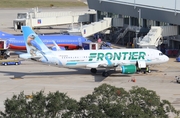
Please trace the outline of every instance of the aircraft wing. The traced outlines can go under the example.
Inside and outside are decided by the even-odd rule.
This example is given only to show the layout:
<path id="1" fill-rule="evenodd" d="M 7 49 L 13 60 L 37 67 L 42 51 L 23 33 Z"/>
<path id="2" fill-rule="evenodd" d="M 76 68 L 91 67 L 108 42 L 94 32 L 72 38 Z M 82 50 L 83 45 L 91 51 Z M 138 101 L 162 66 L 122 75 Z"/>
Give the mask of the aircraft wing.
<path id="1" fill-rule="evenodd" d="M 113 68 L 118 66 L 127 65 L 131 63 L 128 61 L 123 61 L 116 63 L 114 63 L 106 61 L 101 61 L 103 62 L 93 63 L 86 65 L 87 68 Z"/>
<path id="2" fill-rule="evenodd" d="M 88 68 L 98 68 L 100 63 L 92 63 L 85 66 Z"/>

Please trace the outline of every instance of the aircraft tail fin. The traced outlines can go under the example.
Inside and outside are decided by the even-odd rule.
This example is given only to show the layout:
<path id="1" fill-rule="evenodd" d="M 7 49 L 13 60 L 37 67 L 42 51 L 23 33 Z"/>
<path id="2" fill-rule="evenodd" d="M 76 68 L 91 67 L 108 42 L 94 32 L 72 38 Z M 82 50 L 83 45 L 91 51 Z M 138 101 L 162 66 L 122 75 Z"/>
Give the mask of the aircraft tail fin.
<path id="1" fill-rule="evenodd" d="M 0 37 L 3 36 L 11 36 L 13 35 L 5 32 L 0 31 Z"/>
<path id="2" fill-rule="evenodd" d="M 31 56 L 35 56 L 33 57 L 37 56 L 37 54 L 38 52 L 42 54 L 43 55 L 47 52 L 49 52 L 50 51 L 48 47 L 44 44 L 37 34 L 28 26 L 22 26 L 23 36 L 25 41 L 27 52 L 31 54 Z"/>

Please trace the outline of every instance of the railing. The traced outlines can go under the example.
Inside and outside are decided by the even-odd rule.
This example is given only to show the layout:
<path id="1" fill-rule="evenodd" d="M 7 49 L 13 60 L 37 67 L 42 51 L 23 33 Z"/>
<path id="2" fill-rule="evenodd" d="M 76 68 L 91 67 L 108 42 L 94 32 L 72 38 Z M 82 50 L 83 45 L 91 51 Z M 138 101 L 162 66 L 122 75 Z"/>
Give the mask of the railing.
<path id="1" fill-rule="evenodd" d="M 117 37 L 115 41 L 115 45 L 116 44 L 118 43 L 120 39 L 124 37 L 128 31 L 132 31 L 136 32 L 138 30 L 139 32 L 139 28 L 135 26 L 129 26 L 123 31 L 125 32 L 120 33 Z"/>

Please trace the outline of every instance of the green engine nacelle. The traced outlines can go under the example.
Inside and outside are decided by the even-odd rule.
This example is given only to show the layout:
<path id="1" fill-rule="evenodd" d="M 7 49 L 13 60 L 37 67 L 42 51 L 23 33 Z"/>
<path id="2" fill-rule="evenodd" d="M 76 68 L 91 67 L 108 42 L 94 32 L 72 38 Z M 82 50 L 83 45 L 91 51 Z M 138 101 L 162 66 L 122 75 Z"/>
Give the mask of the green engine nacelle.
<path id="1" fill-rule="evenodd" d="M 125 74 L 132 74 L 136 73 L 137 69 L 135 65 L 123 65 L 125 66 L 121 66 L 122 70 L 122 73 Z"/>

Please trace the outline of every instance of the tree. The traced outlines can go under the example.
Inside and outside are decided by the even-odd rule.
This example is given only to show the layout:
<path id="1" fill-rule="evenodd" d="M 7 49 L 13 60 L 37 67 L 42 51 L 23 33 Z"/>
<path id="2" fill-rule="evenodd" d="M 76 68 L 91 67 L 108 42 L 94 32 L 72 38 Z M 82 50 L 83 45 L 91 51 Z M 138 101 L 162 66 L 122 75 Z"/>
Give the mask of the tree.
<path id="1" fill-rule="evenodd" d="M 93 93 L 81 98 L 79 102 L 73 99 L 68 97 L 65 93 L 61 93 L 57 91 L 53 93 L 49 92 L 46 96 L 43 91 L 38 92 L 28 97 L 22 91 L 19 95 L 15 95 L 10 99 L 6 99 L 4 104 L 5 104 L 5 112 L 0 112 L 1 116 L 0 117 L 7 118 L 11 117 L 16 118 L 25 118 L 23 117 L 30 118 L 53 118 L 60 117 L 73 118 L 71 117 L 77 118 L 81 117 L 86 118 L 91 117 L 95 118 L 104 117 L 104 118 L 109 117 L 133 118 L 145 117 L 146 118 L 153 118 L 157 117 L 164 118 L 168 118 L 168 113 L 172 113 L 176 116 L 179 116 L 179 111 L 175 110 L 175 108 L 171 105 L 169 101 L 165 100 L 161 100 L 159 96 L 157 95 L 155 91 L 149 90 L 143 87 L 134 86 L 131 90 L 127 91 L 124 89 L 113 86 L 106 84 L 102 84 L 102 85 L 94 89 Z"/>
<path id="2" fill-rule="evenodd" d="M 0 112 L 1 116 L 0 117 L 3 116 L 3 118 L 12 118 L 36 118 L 53 117 L 51 118 L 60 117 L 72 117 L 76 115 L 76 107 L 78 110 L 78 105 L 76 100 L 71 99 L 65 94 L 58 91 L 54 92 L 56 93 L 51 93 L 51 92 L 46 96 L 44 93 L 44 91 L 39 91 L 41 92 L 32 93 L 32 95 L 25 95 L 24 92 L 22 92 L 18 95 L 12 95 L 14 96 L 10 99 L 5 100 L 5 104 L 4 102 L 5 108 L 5 112 Z"/>
<path id="3" fill-rule="evenodd" d="M 133 86 L 132 90 L 129 91 L 130 96 L 129 100 L 132 102 L 130 103 L 135 105 L 134 109 L 135 108 L 139 106 L 143 112 L 147 115 L 149 116 L 147 117 L 164 117 L 162 118 L 168 117 L 167 113 L 172 112 L 176 113 L 174 114 L 178 114 L 178 113 L 170 103 L 169 101 L 165 100 L 160 100 L 160 97 L 155 93 L 157 92 L 150 90 L 145 89 L 147 88 L 141 87 L 136 87 L 138 86 L 134 87 Z M 137 112 L 132 112 L 135 113 Z M 137 113 L 136 115 L 138 115 Z"/>
<path id="4" fill-rule="evenodd" d="M 83 106 L 82 110 L 86 109 L 86 114 L 89 115 L 88 112 L 92 112 L 92 113 L 96 112 L 97 109 L 102 112 L 104 116 L 109 117 L 111 117 L 131 118 L 147 117 L 145 118 L 152 117 L 160 117 L 164 118 L 168 117 L 168 113 L 173 113 L 178 116 L 179 116 L 179 111 L 175 110 L 175 108 L 171 105 L 169 101 L 165 100 L 161 100 L 159 96 L 157 95 L 155 91 L 144 89 L 146 88 L 134 86 L 130 91 L 126 91 L 122 88 L 118 88 L 110 85 L 104 84 L 103 84 L 97 88 L 95 88 L 93 93 L 91 94 L 93 95 L 88 95 L 82 99 L 81 98 L 80 103 L 84 103 Z M 87 109 L 91 106 L 94 106 L 93 109 Z"/>
<path id="5" fill-rule="evenodd" d="M 85 96 L 87 97 L 82 97 L 80 100 L 79 104 L 79 108 L 78 112 L 79 111 L 78 113 L 80 117 L 87 118 L 91 117 L 96 118 L 103 117 L 107 117 L 105 113 L 104 114 L 98 105 L 96 100 L 96 96 L 92 95 L 88 94 L 90 95 Z"/>
<path id="6" fill-rule="evenodd" d="M 46 117 L 53 117 L 51 118 L 58 117 L 74 117 L 76 114 L 76 109 L 78 109 L 78 106 L 77 101 L 70 98 L 65 94 L 63 93 L 59 93 L 61 92 L 57 91 L 54 93 L 49 92 L 51 93 L 49 93 L 46 99 L 47 104 L 46 107 Z"/>
<path id="7" fill-rule="evenodd" d="M 32 95 L 30 96 L 26 96 L 25 94 L 27 103 L 26 106 L 26 118 L 30 117 L 37 118 L 45 117 L 46 116 L 45 112 L 46 104 L 46 96 L 44 95 L 44 91 L 39 91 L 41 92 L 32 93 Z"/>
<path id="8" fill-rule="evenodd" d="M 14 96 L 10 99 L 7 98 L 5 101 L 4 106 L 5 104 L 5 113 L 1 112 L 1 114 L 3 117 L 18 118 L 18 117 L 21 118 L 26 117 L 25 112 L 26 114 L 26 99 L 24 95 L 24 92 L 22 92 L 18 95 L 12 95 Z"/>

